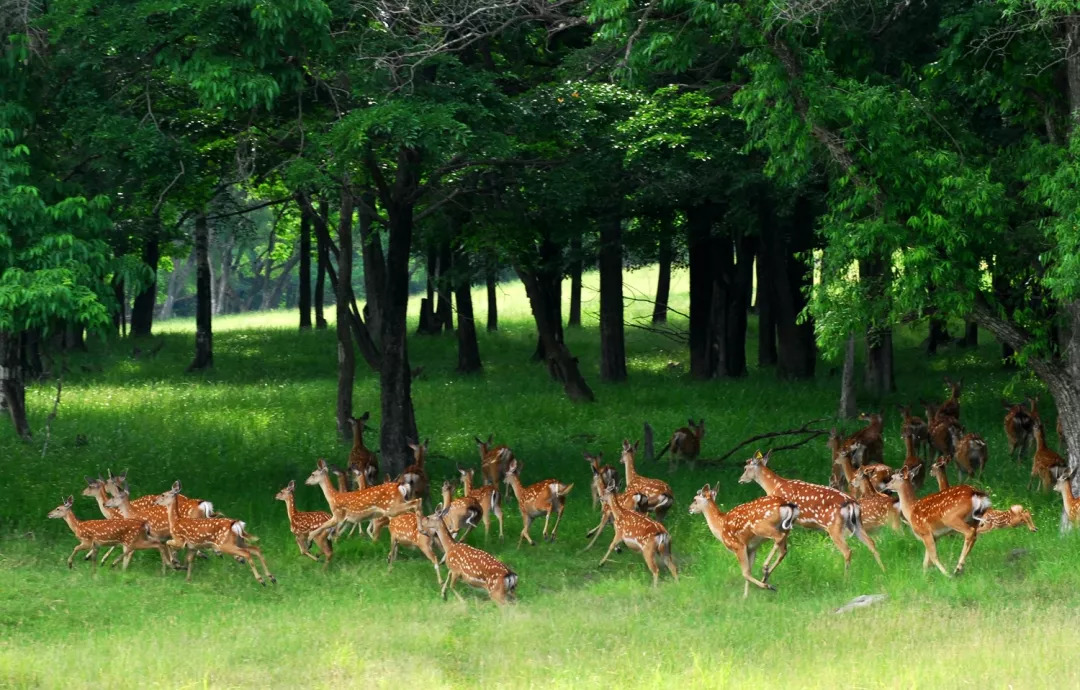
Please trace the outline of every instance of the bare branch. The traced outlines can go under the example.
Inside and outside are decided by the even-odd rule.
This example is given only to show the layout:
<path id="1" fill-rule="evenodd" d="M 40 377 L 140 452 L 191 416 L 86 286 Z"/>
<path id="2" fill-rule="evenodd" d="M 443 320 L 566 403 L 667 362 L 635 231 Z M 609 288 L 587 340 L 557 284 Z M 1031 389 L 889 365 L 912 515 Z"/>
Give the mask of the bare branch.
<path id="1" fill-rule="evenodd" d="M 774 451 L 791 449 L 796 448 L 820 436 L 829 434 L 828 430 L 809 428 L 813 425 L 824 421 L 828 418 L 819 418 L 807 422 L 798 428 L 782 431 L 769 432 L 756 435 L 746 439 L 738 444 L 726 453 L 715 460 L 715 462 L 721 462 L 732 455 L 745 446 L 757 441 L 785 436 L 807 435 L 807 437 L 795 443 L 784 446 L 773 448 Z"/>

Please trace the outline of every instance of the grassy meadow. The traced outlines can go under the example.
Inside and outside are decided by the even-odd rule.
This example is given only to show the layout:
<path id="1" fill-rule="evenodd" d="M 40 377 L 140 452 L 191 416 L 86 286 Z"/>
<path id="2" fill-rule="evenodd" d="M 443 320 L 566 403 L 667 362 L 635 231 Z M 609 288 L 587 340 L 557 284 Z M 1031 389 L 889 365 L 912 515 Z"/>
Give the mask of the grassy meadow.
<path id="1" fill-rule="evenodd" d="M 894 402 L 943 397 L 942 374 L 964 376 L 963 422 L 988 440 L 991 460 L 983 484 L 999 509 L 1020 501 L 1032 508 L 1040 532 L 996 531 L 980 537 L 959 579 L 921 571 L 923 545 L 907 533 L 877 532 L 885 574 L 855 539 L 851 573 L 844 577 L 842 558 L 823 534 L 796 530 L 787 559 L 772 579 L 779 592 L 753 591 L 746 601 L 736 560 L 686 508 L 703 482 L 719 482 L 722 508 L 762 495 L 757 485 L 736 484 L 749 448 L 723 463 L 668 475 L 666 461 L 638 469 L 672 483 L 678 505 L 667 518 L 681 577 L 677 584 L 664 572 L 656 590 L 640 555 L 626 551 L 598 570 L 611 530 L 586 554 L 584 533 L 599 519 L 590 502 L 584 450 L 599 451 L 614 465 L 621 438 L 639 438 L 645 420 L 657 428 L 660 443 L 690 416 L 706 418 L 703 458 L 718 456 L 747 436 L 834 414 L 840 381 L 834 365 L 822 362 L 816 381 L 788 385 L 756 367 L 744 381 L 690 382 L 684 346 L 643 330 L 627 329 L 628 383 L 615 386 L 598 381 L 597 276 L 590 275 L 584 293 L 585 327 L 567 331 L 567 341 L 598 397 L 595 405 L 573 405 L 530 357 L 535 334 L 520 285 L 500 285 L 500 331 L 482 330 L 486 302 L 476 293 L 484 373 L 471 377 L 455 376 L 456 344 L 452 336 L 412 339 L 410 361 L 425 368 L 413 389 L 420 434 L 431 439 L 429 470 L 433 485 L 454 474 L 455 464 L 479 464 L 473 436 L 493 433 L 523 460 L 525 483 L 551 477 L 575 483 L 557 543 L 515 549 L 521 521 L 514 501 L 506 505 L 506 539 L 473 531 L 468 541 L 486 546 L 519 574 L 518 603 L 502 609 L 460 584 L 467 603 L 441 601 L 429 562 L 403 548 L 391 574 L 386 572 L 387 537 L 342 540 L 329 572 L 299 554 L 274 493 L 293 478 L 301 485 L 319 457 L 343 464 L 349 452 L 334 430 L 335 346 L 333 331 L 297 333 L 294 312 L 216 318 L 214 371 L 183 374 L 193 352 L 193 321 L 179 320 L 154 325 L 165 347 L 153 358 L 131 358 L 132 343 L 91 340 L 89 354 L 72 358 L 46 456 L 41 455 L 45 421 L 56 389 L 46 382 L 27 391 L 35 440 L 26 446 L 0 421 L 0 686 L 7 687 L 532 687 L 1077 687 L 1080 683 L 1072 626 L 1080 599 L 1080 534 L 1059 534 L 1060 496 L 1025 492 L 1029 467 L 1007 459 L 1000 398 L 1016 380 L 996 362 L 997 347 L 984 332 L 980 352 L 948 349 L 929 362 L 918 347 L 924 331 L 897 336 L 897 394 L 880 403 L 886 414 L 886 461 L 898 465 L 904 454 Z M 161 576 L 156 552 L 139 552 L 126 573 L 63 563 L 76 542 L 66 525 L 44 516 L 70 493 L 81 520 L 101 517 L 93 500 L 80 496 L 84 475 L 101 473 L 128 468 L 133 495 L 164 490 L 179 477 L 187 495 L 205 498 L 257 534 L 278 586 L 260 588 L 247 568 L 226 559 L 197 560 L 192 584 L 178 571 Z M 826 482 L 830 468 L 825 438 L 776 456 L 772 465 L 782 475 Z M 359 361 L 355 413 L 369 409 L 378 422 L 378 381 Z M 839 616 L 832 611 L 859 594 L 886 593 L 886 602 Z M 628 294 L 651 294 L 656 275 L 648 269 L 626 275 Z M 298 509 L 326 509 L 318 488 L 299 486 Z M 944 537 L 938 549 L 947 567 L 956 563 L 962 540 Z M 687 275 L 674 276 L 672 305 L 685 312 Z M 651 306 L 631 302 L 628 317 L 645 315 Z M 753 322 L 749 358 L 755 363 Z M 368 444 L 377 447 L 377 423 Z"/>

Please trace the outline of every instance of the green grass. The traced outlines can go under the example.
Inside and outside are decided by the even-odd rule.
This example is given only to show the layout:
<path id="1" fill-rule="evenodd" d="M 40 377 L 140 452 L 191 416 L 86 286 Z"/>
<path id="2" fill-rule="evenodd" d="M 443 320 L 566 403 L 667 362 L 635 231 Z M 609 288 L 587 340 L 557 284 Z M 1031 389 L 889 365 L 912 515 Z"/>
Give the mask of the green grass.
<path id="1" fill-rule="evenodd" d="M 678 504 L 668 520 L 682 581 L 664 576 L 655 591 L 641 557 L 628 551 L 596 570 L 611 533 L 583 555 L 584 533 L 598 519 L 590 504 L 583 450 L 601 450 L 614 462 L 621 438 L 637 438 L 646 419 L 664 436 L 691 415 L 707 419 L 704 456 L 718 455 L 754 432 L 793 426 L 834 412 L 840 377 L 822 363 L 816 381 L 788 385 L 755 368 L 744 381 L 688 381 L 684 348 L 655 335 L 630 328 L 626 338 L 631 380 L 623 386 L 598 381 L 595 275 L 586 287 L 586 327 L 566 335 L 599 399 L 595 405 L 570 404 L 540 366 L 528 362 L 535 336 L 519 285 L 501 286 L 501 331 L 481 334 L 484 374 L 459 378 L 453 337 L 412 339 L 410 360 L 426 369 L 413 388 L 421 435 L 431 438 L 433 481 L 451 475 L 456 463 L 477 463 L 473 435 L 493 433 L 525 461 L 525 482 L 553 476 L 575 482 L 558 543 L 515 549 L 521 519 L 509 504 L 506 541 L 486 545 L 520 574 L 519 603 L 503 609 L 463 587 L 467 603 L 440 601 L 429 563 L 414 552 L 404 551 L 391 575 L 386 573 L 387 541 L 346 540 L 328 573 L 298 554 L 275 491 L 292 479 L 303 480 L 320 456 L 341 463 L 348 453 L 334 433 L 335 347 L 332 331 L 296 333 L 293 312 L 220 318 L 215 321 L 215 370 L 194 376 L 182 373 L 192 353 L 192 323 L 180 320 L 156 326 L 166 346 L 154 359 L 131 359 L 131 344 L 91 342 L 91 354 L 72 359 L 47 456 L 41 457 L 42 430 L 55 390 L 45 383 L 27 393 L 36 440 L 23 446 L 0 424 L 0 687 L 200 687 L 387 686 L 706 687 L 1062 687 L 1080 684 L 1071 631 L 1080 599 L 1079 536 L 1058 534 L 1059 497 L 1026 493 L 1027 470 L 1006 460 L 999 399 L 1012 377 L 993 361 L 996 347 L 987 341 L 980 352 L 950 351 L 927 363 L 910 332 L 898 337 L 897 395 L 886 400 L 886 460 L 897 464 L 903 453 L 892 403 L 942 395 L 942 373 L 964 376 L 963 421 L 988 439 L 992 456 L 984 485 L 999 508 L 1020 501 L 1032 507 L 1041 532 L 999 531 L 980 538 L 960 579 L 921 572 L 922 546 L 909 534 L 878 533 L 887 573 L 880 573 L 866 549 L 854 542 L 853 566 L 845 579 L 841 558 L 822 534 L 796 531 L 788 558 L 774 576 L 777 594 L 754 591 L 745 602 L 736 561 L 686 509 L 694 491 L 706 482 L 719 482 L 725 507 L 761 495 L 756 485 L 737 485 L 743 453 L 719 467 L 668 476 L 665 464 L 640 468 L 673 484 Z M 63 565 L 75 541 L 64 524 L 44 518 L 64 494 L 74 493 L 79 517 L 98 518 L 95 503 L 80 496 L 83 475 L 103 473 L 129 467 L 133 493 L 158 492 L 180 477 L 188 495 L 210 498 L 224 513 L 247 520 L 280 583 L 264 590 L 245 568 L 223 558 L 197 562 L 190 585 L 179 572 L 160 577 L 156 553 L 139 553 L 127 573 Z M 829 456 L 823 441 L 773 459 L 780 474 L 825 481 Z M 377 380 L 360 365 L 355 410 L 378 413 Z M 887 592 L 887 602 L 840 617 L 830 612 L 858 594 Z M 626 277 L 631 289 L 650 294 L 655 275 L 643 270 Z M 300 509 L 325 507 L 318 490 L 298 488 Z M 961 542 L 946 537 L 939 548 L 946 565 L 955 564 Z M 675 279 L 673 304 L 686 306 L 686 275 Z M 631 314 L 647 313 L 647 304 L 632 304 Z"/>

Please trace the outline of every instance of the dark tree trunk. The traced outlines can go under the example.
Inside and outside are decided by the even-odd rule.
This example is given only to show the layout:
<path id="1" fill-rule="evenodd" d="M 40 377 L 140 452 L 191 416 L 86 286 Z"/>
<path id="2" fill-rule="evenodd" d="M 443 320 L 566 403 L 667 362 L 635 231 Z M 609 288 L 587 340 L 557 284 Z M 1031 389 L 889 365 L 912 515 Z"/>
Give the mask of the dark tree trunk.
<path id="1" fill-rule="evenodd" d="M 599 257 L 600 273 L 600 368 L 602 381 L 621 382 L 627 379 L 625 350 L 622 263 L 622 240 L 621 219 L 617 216 L 601 220 Z M 578 275 L 580 292 L 580 263 Z"/>
<path id="2" fill-rule="evenodd" d="M 570 289 L 570 300 L 567 327 L 581 327 L 581 298 L 583 265 L 581 236 L 575 236 L 571 239 L 570 248 L 570 276 L 571 280 Z M 603 335 L 603 326 L 601 322 L 601 332 Z"/>
<path id="3" fill-rule="evenodd" d="M 86 347 L 84 337 L 86 328 L 82 325 L 74 322 L 68 322 L 65 327 L 63 347 L 66 351 L 76 350 L 86 352 Z"/>
<path id="4" fill-rule="evenodd" d="M 855 380 L 855 337 L 852 333 L 846 340 L 842 374 L 840 402 L 838 414 L 841 419 L 854 419 L 857 415 L 857 402 Z"/>
<path id="5" fill-rule="evenodd" d="M 115 276 L 112 283 L 114 292 L 114 297 L 117 304 L 117 308 L 113 320 L 117 333 L 122 337 L 126 336 L 127 326 L 125 284 L 123 278 Z"/>
<path id="6" fill-rule="evenodd" d="M 326 222 L 329 213 L 328 202 L 320 201 L 319 213 L 314 214 L 317 262 L 314 295 L 315 323 L 316 329 L 322 330 L 328 327 L 324 309 L 325 293 L 325 280 L 329 263 L 329 249 L 327 240 L 329 234 Z"/>
<path id="7" fill-rule="evenodd" d="M 778 358 L 777 354 L 776 327 L 774 308 L 774 292 L 771 288 L 772 278 L 769 274 L 768 268 L 771 262 L 767 260 L 766 255 L 772 248 L 766 247 L 764 241 L 759 240 L 757 256 L 755 263 L 757 280 L 756 293 L 756 309 L 758 317 L 758 368 L 776 366 Z M 766 215 L 762 213 L 764 221 Z"/>
<path id="8" fill-rule="evenodd" d="M 867 356 L 865 376 L 865 385 L 868 393 L 875 398 L 879 398 L 895 390 L 893 362 L 892 331 L 890 327 L 879 327 L 871 325 L 868 329 L 866 337 L 867 347 Z M 884 295 L 888 268 L 884 260 L 880 258 L 861 260 L 859 262 L 860 282 L 866 282 L 868 291 L 873 295 Z"/>
<path id="9" fill-rule="evenodd" d="M 299 251 L 299 279 L 298 306 L 300 315 L 299 326 L 301 330 L 312 328 L 311 314 L 311 215 L 307 204 L 302 203 L 300 207 L 301 215 Z"/>
<path id="10" fill-rule="evenodd" d="M 710 366 L 713 378 L 726 374 L 728 314 L 731 304 L 730 288 L 733 281 L 734 268 L 733 259 L 733 246 L 731 237 L 726 233 L 721 236 L 714 236 L 711 240 L 712 250 L 712 293 L 709 335 L 710 351 Z"/>
<path id="11" fill-rule="evenodd" d="M 15 432 L 21 439 L 28 440 L 32 435 L 28 421 L 25 403 L 25 388 L 22 355 L 22 338 L 17 334 L 0 332 L 0 397 L 12 420 Z"/>
<path id="12" fill-rule="evenodd" d="M 487 298 L 487 318 L 486 327 L 488 332 L 493 332 L 498 330 L 498 313 L 496 287 L 497 282 L 494 270 L 489 270 L 486 276 Z"/>
<path id="13" fill-rule="evenodd" d="M 187 371 L 203 370 L 213 366 L 212 325 L 211 281 L 209 255 L 209 232 L 206 214 L 200 213 L 195 219 L 194 241 L 196 260 L 196 323 L 195 356 Z"/>
<path id="14" fill-rule="evenodd" d="M 722 364 L 722 373 L 728 377 L 741 377 L 747 375 L 746 344 L 748 313 L 747 301 L 752 287 L 755 239 L 745 236 L 735 241 L 735 253 L 736 263 L 731 273 L 731 282 L 727 290 L 726 325 L 724 339 L 724 360 Z"/>
<path id="15" fill-rule="evenodd" d="M 337 426 L 339 434 L 345 441 L 352 440 L 353 433 L 350 421 L 353 411 L 353 389 L 355 373 L 355 358 L 353 350 L 350 323 L 352 316 L 349 306 L 352 301 L 352 290 L 351 286 L 353 247 L 352 230 L 354 211 L 354 204 L 351 190 L 346 182 L 342 189 L 338 226 L 338 263 L 336 287 L 336 332 L 338 348 L 338 374 L 336 408 Z"/>
<path id="16" fill-rule="evenodd" d="M 541 306 L 545 309 L 548 322 L 554 324 L 556 341 L 560 343 L 564 343 L 564 332 L 561 314 L 562 300 L 562 275 L 561 252 L 555 244 L 545 239 L 541 244 L 540 251 L 542 266 L 533 273 L 542 290 Z M 544 336 L 538 331 L 536 348 L 532 357 L 532 361 L 546 362 L 550 360 Z M 551 369 L 552 377 L 558 379 L 558 374 Z M 530 303 L 534 310 L 536 308 L 530 297 Z"/>
<path id="17" fill-rule="evenodd" d="M 948 342 L 949 336 L 944 319 L 932 318 L 929 321 L 929 333 L 927 341 L 927 355 L 936 355 L 939 346 Z"/>
<path id="18" fill-rule="evenodd" d="M 771 276 L 772 292 L 770 296 L 776 326 L 778 346 L 777 374 L 782 380 L 813 379 L 816 363 L 816 351 L 812 321 L 799 324 L 798 319 L 806 304 L 805 288 L 809 287 L 811 276 L 806 261 L 797 257 L 797 253 L 805 252 L 812 248 L 814 215 L 810 202 L 801 196 L 796 202 L 788 233 L 782 232 L 771 212 L 762 224 L 762 236 L 765 249 L 759 259 L 765 261 L 767 268 L 766 274 Z"/>
<path id="19" fill-rule="evenodd" d="M 482 367 L 475 324 L 471 292 L 471 279 L 472 275 L 468 254 L 465 250 L 460 250 L 457 254 L 454 268 L 455 288 L 457 307 L 458 373 L 471 373 L 480 371 Z"/>
<path id="20" fill-rule="evenodd" d="M 592 402 L 595 398 L 593 393 L 580 373 L 578 359 L 572 355 L 562 340 L 561 323 L 552 319 L 552 315 L 559 313 L 550 303 L 558 297 L 552 288 L 550 279 L 544 279 L 537 273 L 526 271 L 519 267 L 517 272 L 524 285 L 531 304 L 541 343 L 552 378 L 563 383 L 565 392 L 571 400 Z"/>
<path id="21" fill-rule="evenodd" d="M 962 345 L 968 348 L 978 348 L 978 324 L 973 320 L 966 320 L 965 329 L 965 333 Z"/>
<path id="22" fill-rule="evenodd" d="M 690 360 L 690 375 L 696 379 L 711 379 L 715 372 L 715 360 L 711 336 L 714 284 L 712 262 L 713 258 L 712 227 L 717 214 L 715 208 L 709 205 L 700 205 L 686 209 L 690 279 L 689 338 Z"/>
<path id="23" fill-rule="evenodd" d="M 138 337 L 151 335 L 157 288 L 157 271 L 160 258 L 160 242 L 156 226 L 146 234 L 142 250 L 142 260 L 150 269 L 152 273 L 151 281 L 135 298 L 131 313 L 131 334 Z"/>
<path id="24" fill-rule="evenodd" d="M 437 280 L 437 270 L 438 254 L 433 242 L 428 246 L 426 268 L 426 297 L 421 299 L 418 327 L 416 332 L 420 335 L 431 335 L 437 333 L 437 326 L 435 314 L 435 284 Z"/>
<path id="25" fill-rule="evenodd" d="M 448 333 L 454 331 L 453 315 L 452 292 L 454 288 L 452 281 L 452 251 L 449 243 L 443 243 L 440 248 L 437 290 L 437 305 L 435 313 L 435 332 L 439 333 L 444 331 Z"/>
<path id="26" fill-rule="evenodd" d="M 381 315 L 383 299 L 382 295 L 386 279 L 385 261 L 380 234 L 375 228 L 374 223 L 362 222 L 359 228 L 362 246 L 366 300 L 364 309 L 368 327 L 377 348 L 380 346 L 382 323 Z M 365 218 L 374 212 L 375 198 L 370 190 L 365 190 L 361 195 L 361 218 Z"/>
<path id="27" fill-rule="evenodd" d="M 670 291 L 671 269 L 673 258 L 672 238 L 670 234 L 670 219 L 664 223 L 659 243 L 658 260 L 659 268 L 656 293 L 652 318 L 652 324 L 666 323 L 667 319 L 668 303 Z"/>

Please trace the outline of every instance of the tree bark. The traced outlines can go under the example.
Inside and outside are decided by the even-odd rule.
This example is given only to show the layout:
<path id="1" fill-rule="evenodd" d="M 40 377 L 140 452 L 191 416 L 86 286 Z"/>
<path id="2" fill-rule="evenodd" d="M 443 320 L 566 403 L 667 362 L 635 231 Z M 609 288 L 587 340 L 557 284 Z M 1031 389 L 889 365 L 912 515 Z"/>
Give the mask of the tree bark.
<path id="1" fill-rule="evenodd" d="M 758 317 L 758 364 L 759 368 L 775 366 L 778 360 L 777 351 L 776 324 L 774 310 L 775 299 L 771 288 L 772 280 L 768 268 L 772 263 L 765 257 L 768 250 L 764 242 L 759 239 L 756 261 L 756 297 L 755 304 Z"/>
<path id="2" fill-rule="evenodd" d="M 965 334 L 963 340 L 963 346 L 969 348 L 978 348 L 978 325 L 974 320 L 968 319 L 965 324 Z"/>
<path id="3" fill-rule="evenodd" d="M 711 336 L 714 285 L 712 260 L 712 228 L 717 212 L 711 205 L 698 205 L 686 209 L 690 281 L 690 319 L 689 328 L 690 374 L 694 379 L 710 379 L 715 375 L 716 365 Z"/>
<path id="4" fill-rule="evenodd" d="M 721 370 L 726 377 L 742 377 L 747 375 L 746 343 L 748 319 L 748 297 L 751 291 L 753 274 L 755 239 L 748 236 L 743 236 L 735 241 L 734 249 L 736 262 L 729 274 L 730 282 L 725 290 L 727 302 L 725 317 L 723 360 Z"/>
<path id="5" fill-rule="evenodd" d="M 386 269 L 380 234 L 373 223 L 363 221 L 359 228 L 360 233 L 365 285 L 365 306 L 364 310 L 368 327 L 376 347 L 380 347 L 382 320 L 383 291 L 386 280 Z M 369 190 L 364 190 L 361 195 L 361 217 L 365 218 L 375 209 L 375 195 Z"/>
<path id="6" fill-rule="evenodd" d="M 927 355 L 935 355 L 939 346 L 948 342 L 949 336 L 944 319 L 932 318 L 929 321 L 929 333 L 927 343 Z"/>
<path id="7" fill-rule="evenodd" d="M 327 201 L 320 201 L 319 213 L 313 214 L 315 226 L 317 263 L 314 293 L 315 328 L 322 331 L 328 327 L 324 309 L 325 293 L 325 279 L 329 262 L 329 249 L 327 240 L 329 233 L 326 226 L 329 210 Z"/>
<path id="8" fill-rule="evenodd" d="M 472 274 L 467 251 L 459 250 L 456 255 L 456 261 L 454 267 L 455 288 L 457 305 L 458 372 L 467 374 L 480 371 L 482 367 L 471 295 L 471 282 Z"/>
<path id="9" fill-rule="evenodd" d="M 621 218 L 615 216 L 601 220 L 599 257 L 600 273 L 600 363 L 601 379 L 610 382 L 626 381 L 627 375 L 625 349 L 622 262 L 622 239 Z M 578 269 L 579 297 L 580 301 L 580 262 Z"/>
<path id="10" fill-rule="evenodd" d="M 867 346 L 867 356 L 865 376 L 865 386 L 871 396 L 878 398 L 895 391 L 892 338 L 891 328 L 871 325 L 867 330 L 866 340 Z M 865 282 L 872 295 L 883 296 L 885 292 L 884 283 L 887 279 L 887 266 L 884 259 L 878 258 L 859 260 L 860 282 Z"/>
<path id="11" fill-rule="evenodd" d="M 846 341 L 842 375 L 840 401 L 838 415 L 841 419 L 854 419 L 858 414 L 855 380 L 855 334 L 850 334 Z"/>
<path id="12" fill-rule="evenodd" d="M 487 300 L 487 314 L 486 329 L 490 332 L 494 332 L 498 330 L 498 310 L 496 288 L 497 283 L 495 271 L 488 269 L 486 276 Z"/>
<path id="13" fill-rule="evenodd" d="M 12 420 L 15 432 L 21 439 L 29 440 L 32 435 L 28 421 L 25 403 L 25 387 L 22 363 L 22 335 L 0 331 L 0 396 Z"/>
<path id="14" fill-rule="evenodd" d="M 778 345 L 777 376 L 783 380 L 811 379 L 814 375 L 817 355 L 812 321 L 798 322 L 800 315 L 806 304 L 805 290 L 809 287 L 811 279 L 809 268 L 805 260 L 796 257 L 797 253 L 807 252 L 812 248 L 814 215 L 808 199 L 801 196 L 796 201 L 788 232 L 782 232 L 774 218 L 770 218 L 762 227 L 763 241 L 767 247 L 763 257 L 767 264 L 773 290 L 772 295 Z"/>
<path id="15" fill-rule="evenodd" d="M 308 330 L 312 328 L 311 315 L 311 214 L 307 204 L 300 203 L 301 216 L 299 246 L 299 289 L 298 294 L 299 326 L 300 330 Z"/>
<path id="16" fill-rule="evenodd" d="M 421 335 L 434 335 L 437 331 L 437 326 L 435 314 L 435 284 L 437 280 L 437 273 L 438 253 L 433 242 L 430 241 L 426 256 L 426 297 L 421 299 L 419 319 L 416 334 Z"/>
<path id="17" fill-rule="evenodd" d="M 659 241 L 658 258 L 658 279 L 652 319 L 653 324 L 666 323 L 670 290 L 671 270 L 673 259 L 673 250 L 670 223 L 670 219 L 666 219 L 664 223 Z"/>
<path id="18" fill-rule="evenodd" d="M 355 358 L 353 350 L 350 323 L 352 316 L 350 312 L 353 245 L 352 228 L 354 211 L 352 194 L 347 182 L 342 187 L 338 226 L 338 265 L 336 287 L 336 330 L 338 354 L 338 373 L 336 407 L 337 425 L 339 435 L 346 441 L 352 439 L 353 433 L 350 421 L 353 415 L 353 389 L 355 373 Z"/>
<path id="19" fill-rule="evenodd" d="M 131 336 L 142 337 L 151 335 L 156 300 L 158 264 L 160 260 L 160 243 L 157 225 L 147 232 L 142 249 L 142 261 L 150 268 L 152 277 L 148 285 L 140 292 L 135 297 L 131 313 Z"/>
<path id="20" fill-rule="evenodd" d="M 435 319 L 434 323 L 436 334 L 444 331 L 448 333 L 454 331 L 452 293 L 454 287 L 452 281 L 452 251 L 449 243 L 445 242 L 440 246 L 437 288 L 437 305 L 435 311 Z"/>
<path id="21" fill-rule="evenodd" d="M 213 366 L 211 283 L 209 255 L 209 232 L 207 219 L 205 213 L 200 212 L 195 221 L 194 242 L 196 261 L 196 322 L 195 356 L 187 371 L 204 370 Z"/>
<path id="22" fill-rule="evenodd" d="M 575 235 L 570 241 L 570 295 L 569 312 L 567 322 L 567 327 L 581 327 L 581 301 L 583 264 L 582 255 L 582 244 L 580 235 Z M 603 344 L 603 324 L 601 320 L 601 340 Z"/>
<path id="23" fill-rule="evenodd" d="M 127 326 L 126 299 L 125 281 L 120 276 L 114 276 L 112 283 L 114 292 L 114 297 L 117 304 L 117 308 L 113 319 L 115 331 L 122 337 L 126 336 Z"/>

